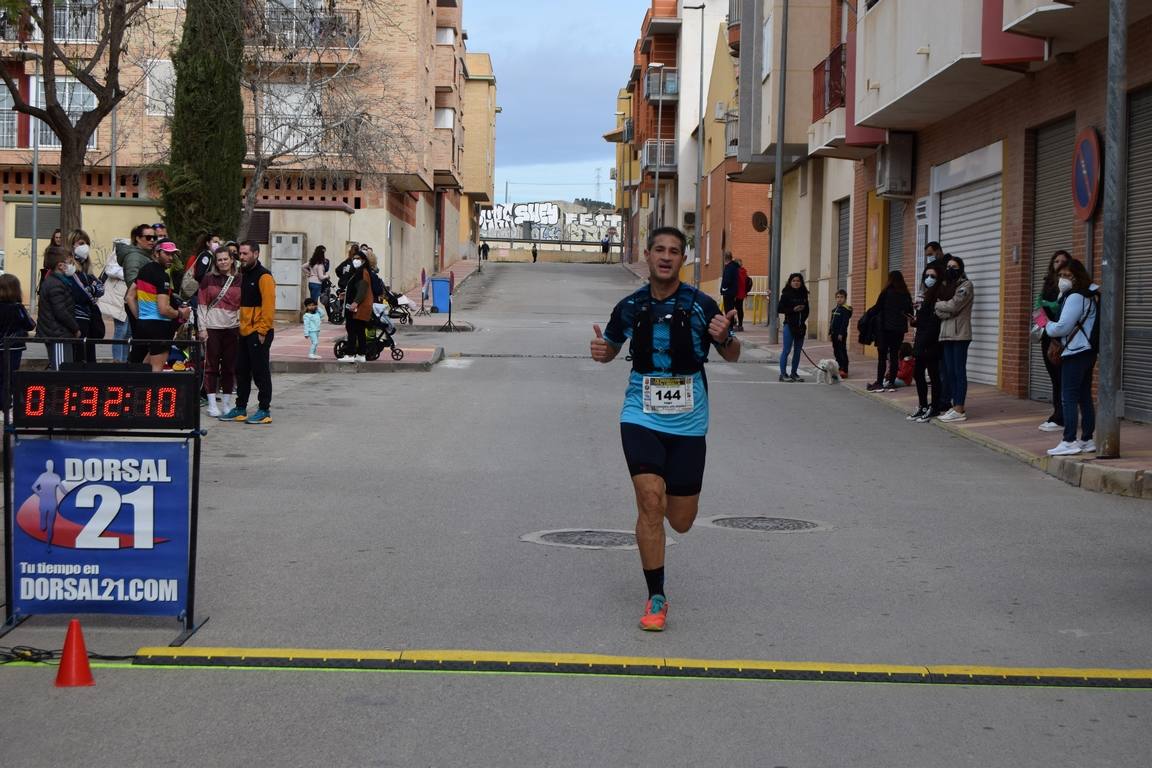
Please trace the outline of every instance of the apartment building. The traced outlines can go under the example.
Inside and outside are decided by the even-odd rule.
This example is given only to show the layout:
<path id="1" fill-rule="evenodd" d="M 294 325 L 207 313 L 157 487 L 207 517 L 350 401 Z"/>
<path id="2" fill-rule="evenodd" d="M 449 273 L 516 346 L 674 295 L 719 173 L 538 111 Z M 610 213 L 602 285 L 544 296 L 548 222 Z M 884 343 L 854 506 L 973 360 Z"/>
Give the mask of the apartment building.
<path id="1" fill-rule="evenodd" d="M 783 123 L 783 182 L 780 191 L 782 205 L 780 271 L 783 278 L 794 272 L 802 274 L 811 294 L 810 337 L 826 338 L 831 307 L 837 288 L 849 289 L 849 302 L 862 305 L 864 297 L 851 288 L 852 260 L 851 219 L 859 200 L 854 194 L 854 162 L 864 152 L 845 137 L 845 72 L 843 67 L 851 5 L 841 0 L 733 0 L 729 4 L 729 41 L 739 56 L 739 117 L 736 158 L 741 170 L 728 175 L 734 181 L 757 184 L 774 183 L 779 125 Z M 784 44 L 784 5 L 787 9 L 787 57 L 781 70 L 780 53 Z M 779 110 L 780 88 L 784 88 L 784 111 Z"/>
<path id="2" fill-rule="evenodd" d="M 490 189 L 495 132 L 479 130 L 486 120 L 477 117 L 477 138 L 466 142 L 465 96 L 468 80 L 462 0 L 400 0 L 385 6 L 372 2 L 321 3 L 317 0 L 254 0 L 245 30 L 248 55 L 265 77 L 245 94 L 250 135 L 260 126 L 263 144 L 250 140 L 249 159 L 279 155 L 258 184 L 250 237 L 268 245 L 264 258 L 276 274 L 285 311 L 299 308 L 299 263 L 319 243 L 339 258 L 349 242 L 367 242 L 375 248 L 385 280 L 404 288 L 417 283 L 421 269 L 435 271 L 469 251 L 467 222 Z M 166 154 L 174 79 L 169 53 L 179 42 L 183 21 L 182 0 L 157 0 L 128 32 L 121 86 L 128 94 L 92 138 L 83 179 L 82 221 L 93 238 L 98 263 L 108 256 L 113 238 L 126 236 L 134 224 L 162 219 L 158 180 Z M 55 171 L 60 146 L 50 130 L 13 111 L 7 90 L 8 108 L 0 119 L 0 219 L 6 270 L 27 276 L 31 241 L 32 154 L 39 154 L 38 244 L 41 249 L 59 220 Z M 58 0 L 56 25 L 73 45 L 92 47 L 99 34 L 98 0 Z M 33 99 L 41 88 L 37 61 L 14 55 L 18 35 L 16 25 L 0 18 L 0 62 Z M 375 128 L 375 155 L 348 153 L 350 126 Z M 78 116 L 93 99 L 79 84 L 60 76 L 70 100 L 66 108 Z M 485 159 L 464 182 L 471 153 Z M 495 89 L 489 61 L 486 75 Z M 27 47 L 37 49 L 34 32 Z"/>
<path id="3" fill-rule="evenodd" d="M 1113 149 L 1104 145 L 1108 2 L 1053 3 L 1042 0 L 868 0 L 859 4 L 846 49 L 848 132 L 879 128 L 881 145 L 857 166 L 854 197 L 862 202 L 853 220 L 853 282 L 874 296 L 887 269 L 903 266 L 908 273 L 919 274 L 924 243 L 935 240 L 948 252 L 963 258 L 976 290 L 974 337 L 969 359 L 968 377 L 1021 397 L 1047 401 L 1051 394 L 1038 347 L 1028 340 L 1031 309 L 1053 250 L 1067 249 L 1099 277 L 1102 246 L 1099 198 L 1100 158 Z M 1127 252 L 1124 282 L 1123 399 L 1126 418 L 1144 421 L 1152 419 L 1152 314 L 1143 298 L 1152 285 L 1152 61 L 1138 53 L 1152 49 L 1152 1 L 1128 0 Z"/>
<path id="4" fill-rule="evenodd" d="M 496 115 L 501 111 L 496 103 L 496 81 L 490 56 L 485 53 L 466 53 L 465 58 L 463 120 L 466 141 L 464 145 L 462 168 L 463 197 L 457 258 L 476 258 L 478 253 L 480 211 L 493 207 L 495 199 L 494 184 Z"/>

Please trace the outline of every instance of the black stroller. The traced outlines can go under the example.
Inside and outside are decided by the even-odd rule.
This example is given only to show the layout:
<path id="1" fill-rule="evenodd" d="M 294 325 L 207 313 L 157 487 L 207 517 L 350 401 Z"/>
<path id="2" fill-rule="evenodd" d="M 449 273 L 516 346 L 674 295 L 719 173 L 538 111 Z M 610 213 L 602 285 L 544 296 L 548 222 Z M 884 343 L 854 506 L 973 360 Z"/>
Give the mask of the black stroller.
<path id="1" fill-rule="evenodd" d="M 403 359 L 405 352 L 395 344 L 394 335 L 396 328 L 388 316 L 389 308 L 388 304 L 373 304 L 373 312 L 366 331 L 367 345 L 365 357 L 367 361 L 374 361 L 379 358 L 384 349 L 391 349 L 391 356 L 394 361 L 399 361 Z M 342 337 L 334 343 L 333 352 L 337 360 L 346 357 L 350 350 L 346 337 Z"/>

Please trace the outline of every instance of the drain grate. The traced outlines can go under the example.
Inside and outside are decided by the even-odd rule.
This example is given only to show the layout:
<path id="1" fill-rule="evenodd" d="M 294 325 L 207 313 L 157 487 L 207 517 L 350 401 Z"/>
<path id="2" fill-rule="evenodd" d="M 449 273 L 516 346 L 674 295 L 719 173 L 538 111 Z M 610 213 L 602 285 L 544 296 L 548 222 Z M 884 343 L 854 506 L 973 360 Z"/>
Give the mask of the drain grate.
<path id="1" fill-rule="evenodd" d="M 585 549 L 600 549 L 633 550 L 637 549 L 634 532 L 629 531 L 605 529 L 563 529 L 561 530 L 541 531 L 521 536 L 521 540 L 529 542 L 554 546 Z M 666 540 L 668 546 L 675 544 L 670 537 Z"/>
<path id="2" fill-rule="evenodd" d="M 736 516 L 732 517 L 720 517 L 712 518 L 709 522 L 714 526 L 732 529 L 769 532 L 791 532 L 817 530 L 822 526 L 818 523 L 804 520 L 766 517 L 762 516 Z"/>

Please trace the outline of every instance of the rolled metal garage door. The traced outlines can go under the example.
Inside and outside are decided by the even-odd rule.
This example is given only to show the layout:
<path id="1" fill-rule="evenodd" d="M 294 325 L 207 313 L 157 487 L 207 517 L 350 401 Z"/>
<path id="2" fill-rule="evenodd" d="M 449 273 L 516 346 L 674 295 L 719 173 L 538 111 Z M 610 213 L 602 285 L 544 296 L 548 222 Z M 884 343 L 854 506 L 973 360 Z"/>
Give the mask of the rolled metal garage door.
<path id="1" fill-rule="evenodd" d="M 968 360 L 968 379 L 975 382 L 997 385 L 999 380 L 1000 335 L 1002 306 L 1001 287 L 1002 188 L 1000 175 L 944 192 L 940 197 L 940 242 L 945 252 L 963 258 L 967 275 L 974 285 L 975 295 L 972 317 L 972 339 Z"/>
<path id="2" fill-rule="evenodd" d="M 1034 205 L 1034 235 L 1033 239 L 1030 299 L 1034 300 L 1041 292 L 1049 261 L 1053 252 L 1062 249 L 1072 252 L 1074 208 L 1068 189 L 1075 141 L 1075 121 L 1070 119 L 1038 130 L 1035 137 L 1036 147 Z M 1052 388 L 1044 363 L 1040 343 L 1029 343 L 1029 398 L 1051 403 Z"/>
<path id="3" fill-rule="evenodd" d="M 1152 89 L 1147 89 L 1131 97 L 1129 113 L 1129 150 L 1127 221 L 1127 246 L 1124 282 L 1125 300 L 1123 323 L 1123 343 L 1122 386 L 1125 397 L 1125 418 L 1145 422 L 1152 421 L 1152 304 L 1149 300 L 1149 291 L 1152 287 Z"/>

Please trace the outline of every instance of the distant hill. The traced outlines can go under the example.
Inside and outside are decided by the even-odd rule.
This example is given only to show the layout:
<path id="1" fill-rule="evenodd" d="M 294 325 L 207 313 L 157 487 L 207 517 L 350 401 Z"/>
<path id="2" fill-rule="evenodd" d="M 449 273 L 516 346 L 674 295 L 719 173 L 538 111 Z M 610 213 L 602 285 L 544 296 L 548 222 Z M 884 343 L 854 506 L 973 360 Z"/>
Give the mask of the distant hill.
<path id="1" fill-rule="evenodd" d="M 614 211 L 614 205 L 606 202 L 593 200 L 588 198 L 578 198 L 573 201 L 578 205 L 583 205 L 590 213 L 596 213 L 602 211 L 610 212 Z"/>

